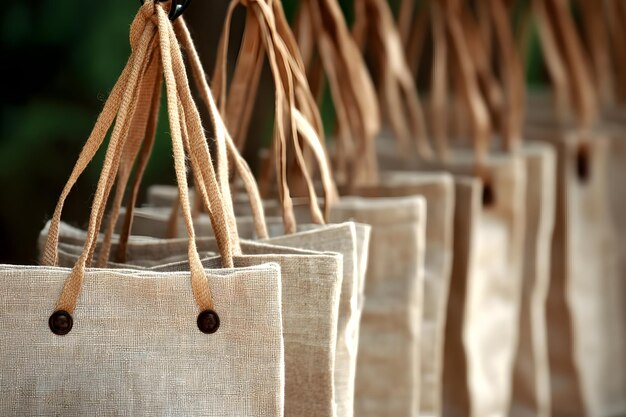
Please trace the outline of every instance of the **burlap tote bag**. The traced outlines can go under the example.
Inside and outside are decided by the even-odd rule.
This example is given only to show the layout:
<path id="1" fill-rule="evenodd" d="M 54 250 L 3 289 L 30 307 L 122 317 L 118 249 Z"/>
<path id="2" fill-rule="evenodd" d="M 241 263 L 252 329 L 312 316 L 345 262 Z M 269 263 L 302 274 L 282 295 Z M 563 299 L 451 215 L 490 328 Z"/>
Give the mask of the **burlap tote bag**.
<path id="1" fill-rule="evenodd" d="M 556 120 L 539 125 L 535 123 L 527 125 L 528 135 L 552 144 L 557 148 L 558 161 L 556 223 L 552 246 L 552 268 L 547 310 L 553 415 L 624 415 L 626 404 L 626 376 L 624 356 L 623 294 L 618 293 L 622 280 L 619 275 L 616 231 L 609 204 L 607 169 L 610 145 L 607 135 L 596 128 L 596 99 L 584 55 L 569 12 L 561 2 L 546 5 L 536 1 L 533 8 L 539 27 L 540 41 L 557 99 Z M 568 124 L 562 122 L 568 119 L 561 115 L 573 107 L 574 121 Z"/>
<path id="2" fill-rule="evenodd" d="M 343 271 L 342 256 L 336 253 L 308 251 L 264 243 L 249 242 L 241 240 L 242 254 L 234 256 L 234 265 L 239 268 L 272 262 L 280 265 L 282 280 L 283 329 L 285 349 L 285 415 L 334 415 L 333 379 L 337 339 L 339 298 Z M 181 261 L 185 258 L 185 248 L 181 243 L 187 239 L 154 239 L 129 242 L 127 248 L 129 256 L 127 262 L 154 270 L 164 270 L 163 265 L 169 265 L 168 270 L 184 270 L 189 264 Z M 196 238 L 196 244 L 201 253 L 206 253 L 203 264 L 207 268 L 216 264 L 215 254 L 218 250 L 215 238 Z M 340 237 L 338 242 L 345 242 L 343 230 L 335 230 L 335 238 Z M 66 241 L 71 241 L 72 229 L 65 225 Z M 345 224 L 340 228 L 347 228 L 349 233 L 355 233 L 353 224 Z M 167 252 L 171 257 L 164 260 L 162 252 Z M 319 244 L 333 242 L 329 235 L 327 239 Z M 347 333 L 342 324 L 343 336 Z M 71 245 L 64 250 L 71 252 Z M 172 255 L 178 253 L 178 259 Z M 117 249 L 113 244 L 113 252 Z M 154 261 L 160 258 L 161 262 Z"/>
<path id="3" fill-rule="evenodd" d="M 481 48 L 475 23 L 464 6 L 438 3 L 431 6 L 434 44 L 433 89 L 431 93 L 433 136 L 437 144 L 439 161 L 424 161 L 418 165 L 423 169 L 446 170 L 461 177 L 455 180 L 455 207 L 453 261 L 445 328 L 443 379 L 443 415 L 506 415 L 510 404 L 513 374 L 513 366 L 518 340 L 518 328 L 522 283 L 522 263 L 524 251 L 524 199 L 526 191 L 526 173 L 523 159 L 511 152 L 489 152 L 490 124 L 485 102 L 478 88 Z M 464 150 L 459 146 L 449 149 L 446 138 L 447 77 L 445 68 L 454 68 L 454 79 L 470 124 L 474 150 Z M 446 45 L 446 37 L 453 43 L 449 60 Z M 447 62 L 455 62 L 456 67 L 449 66 Z"/>
<path id="4" fill-rule="evenodd" d="M 116 171 L 116 156 L 121 153 L 125 134 L 123 126 L 127 123 L 137 85 L 149 62 L 163 68 L 170 102 L 169 112 L 177 175 L 183 197 L 187 186 L 184 162 L 186 148 L 181 133 L 181 112 L 187 120 L 194 119 L 190 96 L 177 76 L 182 70 L 182 61 L 166 11 L 147 0 L 131 26 L 132 55 L 120 79 L 114 88 L 62 194 L 54 216 L 44 259 L 47 266 L 33 267 L 1 266 L 4 283 L 0 297 L 3 317 L 14 317 L 2 341 L 2 370 L 0 406 L 4 415 L 59 413 L 66 415 L 84 415 L 99 410 L 114 414 L 149 415 L 175 413 L 190 415 L 282 415 L 284 378 L 280 294 L 280 268 L 275 264 L 232 269 L 232 255 L 239 244 L 227 228 L 219 229 L 218 238 L 224 269 L 204 270 L 195 247 L 188 200 L 181 204 L 188 220 L 190 272 L 163 273 L 87 268 L 94 245 L 100 208 L 106 204 L 107 183 L 113 183 L 110 173 Z M 77 263 L 71 270 L 55 267 L 57 242 L 56 234 L 65 197 L 101 143 L 111 122 L 117 114 L 117 119 L 94 200 L 86 243 Z M 215 178 L 210 169 L 203 169 L 217 225 L 229 223 Z M 194 129 L 188 139 L 198 149 L 208 149 L 201 129 Z M 179 108 L 176 104 L 178 98 L 185 104 Z M 58 298 L 56 307 L 49 303 Z"/>
<path id="5" fill-rule="evenodd" d="M 356 268 L 363 262 L 357 259 L 366 257 L 368 237 L 368 227 L 344 224 L 328 229 L 322 228 L 312 231 L 310 238 L 305 235 L 293 234 L 285 238 L 288 245 L 297 248 L 311 248 L 339 252 L 345 261 L 345 268 L 341 263 L 335 264 L 336 270 L 330 274 L 328 263 L 320 264 L 321 259 L 330 255 L 317 253 L 303 265 L 302 258 L 279 255 L 282 246 L 266 246 L 267 252 L 254 254 L 247 251 L 248 246 L 244 245 L 242 257 L 236 258 L 238 262 L 257 262 L 272 256 L 288 274 L 283 280 L 283 296 L 286 362 L 286 391 L 285 411 L 286 415 L 335 415 L 343 402 L 350 401 L 356 357 L 355 337 L 358 326 L 358 292 L 363 271 Z M 268 232 L 260 203 L 257 192 L 251 192 L 250 177 L 241 167 L 245 165 L 227 134 L 223 141 L 217 140 L 218 155 L 229 153 L 249 195 L 252 207 L 254 235 L 262 239 L 268 239 Z M 135 210 L 133 219 L 133 232 L 155 236 L 168 236 L 172 231 L 170 221 L 178 222 L 176 216 L 159 217 L 156 210 Z M 201 96 L 209 108 L 214 106 L 210 99 L 210 92 L 196 53 L 187 31 L 180 24 L 176 28 L 181 43 L 187 51 L 195 81 Z M 210 224 L 210 216 L 197 215 L 198 235 L 212 235 L 213 231 L 202 227 Z M 287 58 L 286 52 L 276 40 L 270 42 L 264 38 L 265 47 L 281 53 L 282 60 Z M 266 15 L 263 19 L 256 18 L 255 22 L 277 35 L 272 21 Z M 268 13 L 260 3 L 250 6 L 252 12 Z M 311 314 L 302 313 L 302 302 L 311 308 Z M 288 229 L 295 224 L 284 218 L 282 222 Z M 302 318 L 314 315 L 318 318 L 304 323 Z M 186 236 L 184 228 L 174 227 L 174 231 Z M 137 255 L 139 248 L 126 247 Z M 317 218 L 321 219 L 320 209 L 316 207 Z M 203 249 L 203 240 L 198 240 L 198 246 Z M 319 271 L 313 271 L 315 265 L 321 266 Z M 218 165 L 223 166 L 224 159 L 218 160 Z M 149 214 L 143 218 L 143 226 L 141 220 L 142 214 Z M 122 229 L 122 235 L 128 235 L 127 231 Z M 242 233 L 251 237 L 251 233 Z M 310 266 L 304 271 L 304 265 Z M 164 241 L 163 246 L 169 245 Z"/>

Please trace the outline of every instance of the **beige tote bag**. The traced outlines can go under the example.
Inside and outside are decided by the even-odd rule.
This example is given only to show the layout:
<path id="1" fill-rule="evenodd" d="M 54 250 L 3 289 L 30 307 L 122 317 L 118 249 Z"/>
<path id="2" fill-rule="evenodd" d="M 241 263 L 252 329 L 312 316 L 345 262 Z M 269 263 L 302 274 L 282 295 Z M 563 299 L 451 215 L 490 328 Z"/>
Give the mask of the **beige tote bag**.
<path id="1" fill-rule="evenodd" d="M 422 169 L 446 170 L 461 177 L 456 180 L 455 205 L 455 219 L 452 279 L 450 286 L 444 347 L 443 416 L 503 416 L 508 414 L 511 397 L 514 358 L 517 349 L 519 313 L 521 300 L 525 210 L 526 174 L 523 158 L 511 152 L 494 152 L 489 149 L 490 123 L 485 101 L 478 87 L 478 78 L 482 77 L 480 55 L 484 52 L 467 10 L 447 9 L 447 5 L 442 4 L 433 8 L 433 34 L 435 42 L 435 58 L 432 99 L 433 113 L 433 134 L 438 144 L 440 162 L 421 163 Z M 448 94 L 444 89 L 448 79 L 443 69 L 448 68 L 446 47 L 447 37 L 452 42 L 457 66 L 453 68 L 458 89 L 461 94 L 472 132 L 474 150 L 449 149 L 447 145 L 445 112 Z M 506 145 L 512 147 L 508 138 L 503 138 Z M 476 56 L 469 54 L 470 47 Z"/>
<path id="2" fill-rule="evenodd" d="M 1 266 L 0 271 L 4 284 L 0 294 L 1 316 L 11 318 L 1 344 L 0 410 L 3 415 L 31 415 L 42 414 L 87 415 L 97 410 L 109 414 L 160 415 L 172 413 L 186 415 L 283 415 L 283 354 L 280 299 L 280 269 L 275 263 L 249 268 L 203 270 L 192 238 L 189 243 L 190 272 L 164 273 L 86 268 L 97 231 L 99 208 L 105 205 L 106 188 L 110 173 L 116 171 L 114 155 L 121 152 L 120 140 L 137 85 L 149 56 L 163 63 L 168 95 L 180 99 L 174 72 L 181 69 L 180 52 L 172 41 L 172 30 L 166 12 L 152 1 L 146 1 L 134 21 L 131 30 L 132 55 L 127 66 L 111 94 L 62 195 L 53 220 L 51 238 L 45 252 L 46 266 Z M 117 113 L 117 120 L 94 201 L 85 247 L 73 269 L 55 268 L 57 243 L 55 236 L 65 197 L 97 149 Z M 179 111 L 185 112 L 189 121 L 194 109 L 187 106 L 178 107 L 171 99 L 170 120 L 177 172 L 182 191 L 187 188 Z M 232 249 L 238 245 L 230 233 L 219 232 L 218 239 L 224 265 L 232 265 Z M 212 187 L 214 215 L 225 225 L 228 214 L 219 203 L 220 193 L 218 187 Z M 193 233 L 188 200 L 182 203 L 191 237 Z M 202 169 L 208 184 L 216 185 L 214 172 Z M 207 141 L 200 135 L 188 138 L 199 148 Z"/>
<path id="3" fill-rule="evenodd" d="M 421 324 L 420 367 L 419 401 L 420 413 L 428 415 L 440 415 L 442 393 L 443 348 L 445 325 L 445 316 L 452 263 L 452 245 L 454 202 L 454 181 L 452 175 L 445 173 L 431 173 L 383 171 L 380 177 L 380 186 L 360 187 L 353 192 L 363 197 L 405 197 L 422 195 L 426 202 L 426 239 L 425 246 L 423 303 Z"/>
<path id="4" fill-rule="evenodd" d="M 526 134 L 556 146 L 558 162 L 556 222 L 552 246 L 552 272 L 547 311 L 553 415 L 620 415 L 626 413 L 626 382 L 623 307 L 623 297 L 615 294 L 620 285 L 616 231 L 611 213 L 607 173 L 610 144 L 606 133 L 594 128 L 597 121 L 597 102 L 584 54 L 569 11 L 560 1 L 550 14 L 541 2 L 536 2 L 533 9 L 539 24 L 541 45 L 552 80 L 557 103 L 563 105 L 554 112 L 560 119 L 549 121 L 542 126 L 528 124 Z M 568 126 L 561 122 L 563 111 L 568 111 L 572 107 L 575 124 Z M 559 44 L 555 39 L 567 39 Z"/>
<path id="5" fill-rule="evenodd" d="M 333 380 L 337 340 L 339 297 L 342 284 L 343 260 L 341 254 L 307 251 L 263 243 L 241 241 L 242 254 L 233 258 L 236 267 L 247 267 L 271 262 L 280 265 L 282 281 L 282 296 L 283 330 L 285 350 L 285 415 L 323 415 L 334 416 L 334 385 Z M 151 241 L 129 242 L 128 251 L 134 253 L 133 264 L 161 271 L 188 269 L 188 263 L 180 261 L 185 258 L 185 249 L 178 243 L 183 239 L 155 239 Z M 197 238 L 196 245 L 202 251 L 217 252 L 216 240 L 212 238 Z M 171 256 L 178 252 L 178 260 L 172 257 L 155 265 L 153 259 L 158 258 L 166 247 Z M 215 265 L 217 261 L 204 258 L 203 262 L 204 268 Z M 346 224 L 349 233 L 354 233 L 354 225 Z M 68 235 L 75 234 L 70 227 L 65 226 Z"/>
<path id="6" fill-rule="evenodd" d="M 333 221 L 353 220 L 371 225 L 372 231 L 366 279 L 363 312 L 361 319 L 357 362 L 355 403 L 354 414 L 358 416 L 412 416 L 418 413 L 417 397 L 419 376 L 420 327 L 424 272 L 425 238 L 425 200 L 421 197 L 366 199 L 355 197 L 344 197 L 334 206 L 330 216 Z"/>

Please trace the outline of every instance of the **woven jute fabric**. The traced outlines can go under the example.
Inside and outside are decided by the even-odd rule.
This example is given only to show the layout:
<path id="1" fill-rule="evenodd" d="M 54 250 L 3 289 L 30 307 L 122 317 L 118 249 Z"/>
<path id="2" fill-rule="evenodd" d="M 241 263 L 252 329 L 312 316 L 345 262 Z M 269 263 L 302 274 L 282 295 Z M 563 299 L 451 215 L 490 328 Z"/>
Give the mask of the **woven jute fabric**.
<path id="1" fill-rule="evenodd" d="M 583 133 L 550 127 L 528 126 L 528 136 L 553 144 L 557 151 L 557 198 L 555 231 L 552 242 L 551 278 L 548 296 L 547 315 L 549 358 L 551 376 L 552 416 L 577 415 L 626 415 L 626 386 L 624 366 L 624 321 L 619 291 L 620 283 L 616 229 L 611 216 L 608 191 L 607 160 L 611 148 L 609 138 L 598 132 Z"/>
<path id="2" fill-rule="evenodd" d="M 0 293 L 0 305 L 4 334 L 1 340 L 0 414 L 5 415 L 125 415 L 282 416 L 284 371 L 280 294 L 280 267 L 274 263 L 249 268 L 206 270 L 207 276 L 221 320 L 219 331 L 210 335 L 202 334 L 196 325 L 197 307 L 191 295 L 189 273 L 149 273 L 133 270 L 87 269 L 81 301 L 76 310 L 74 327 L 71 333 L 62 337 L 53 334 L 48 327 L 49 314 L 70 270 L 54 267 L 0 266 L 0 274 L 3 284 Z"/>
<path id="3" fill-rule="evenodd" d="M 522 288 L 525 223 L 526 168 L 522 157 L 495 153 L 489 156 L 485 169 L 491 202 L 482 207 L 482 186 L 465 177 L 456 182 L 453 271 L 446 317 L 444 371 L 444 416 L 463 416 L 506 415 L 510 406 L 514 358 L 517 350 L 519 317 Z M 472 152 L 458 149 L 449 153 L 450 162 L 420 164 L 421 170 L 448 171 L 459 176 L 470 176 L 475 173 L 476 163 Z M 383 149 L 381 142 L 380 166 L 406 170 L 416 169 L 415 162 L 401 161 L 388 146 Z"/>
<path id="4" fill-rule="evenodd" d="M 274 237 L 266 241 L 276 245 L 321 251 L 329 251 L 343 254 L 343 280 L 341 290 L 337 328 L 337 341 L 334 374 L 335 397 L 338 416 L 347 416 L 352 415 L 354 406 L 354 397 L 360 316 L 360 308 L 365 269 L 363 264 L 367 259 L 366 251 L 369 246 L 370 226 L 349 222 L 348 223 L 334 224 L 288 235 Z"/>
<path id="5" fill-rule="evenodd" d="M 300 224 L 298 233 L 284 235 L 283 220 L 278 217 L 267 217 L 266 222 L 271 238 L 262 242 L 279 246 L 340 253 L 344 259 L 343 276 L 340 292 L 340 303 L 337 324 L 337 343 L 334 374 L 334 396 L 339 416 L 351 415 L 354 401 L 354 386 L 358 340 L 358 332 L 366 267 L 370 228 L 366 225 L 351 222 L 324 226 L 320 225 Z M 151 201 L 155 204 L 161 204 L 166 207 L 146 207 L 136 210 L 134 233 L 162 236 L 167 235 L 167 226 L 173 199 L 177 198 L 177 189 L 166 186 L 154 186 L 149 188 L 149 194 L 162 196 Z M 240 237 L 255 238 L 253 219 L 241 215 L 237 220 Z M 204 214 L 196 218 L 198 234 L 206 233 L 211 234 L 210 221 Z M 303 206 L 296 209 L 298 220 L 306 221 L 309 207 Z M 279 214 L 280 206 L 265 201 L 269 214 Z M 234 209 L 241 208 L 240 212 L 247 214 L 248 203 L 243 200 L 242 204 L 236 204 Z M 202 238 L 198 243 L 199 250 L 208 250 L 202 244 Z M 128 251 L 134 251 L 137 247 L 131 247 Z M 184 229 L 178 228 L 184 235 Z"/>
<path id="6" fill-rule="evenodd" d="M 510 407 L 514 360 L 517 349 L 522 283 L 525 225 L 526 172 L 523 158 L 504 154 L 492 154 L 486 167 L 490 197 L 482 204 L 483 189 L 466 179 L 457 186 L 453 273 L 447 317 L 448 323 L 446 331 L 444 369 L 444 415 L 457 416 L 469 414 L 473 416 L 506 415 Z M 471 175 L 474 169 L 473 157 L 470 152 L 457 151 L 448 167 L 453 173 Z"/>
<path id="7" fill-rule="evenodd" d="M 556 183 L 556 153 L 550 145 L 533 142 L 526 142 L 521 150 L 525 160 L 527 175 L 527 184 L 525 201 L 526 207 L 526 225 L 522 293 L 519 327 L 519 341 L 515 362 L 512 397 L 509 415 L 515 417 L 535 416 L 546 417 L 550 415 L 550 380 L 546 323 L 546 306 L 548 290 L 550 282 L 550 249 L 555 219 Z"/>
<path id="8" fill-rule="evenodd" d="M 468 360 L 465 353 L 463 338 L 464 313 L 468 283 L 473 276 L 473 272 L 475 268 L 477 248 L 476 244 L 478 223 L 481 209 L 481 201 L 480 197 L 481 185 L 478 179 L 470 177 L 455 177 L 455 200 L 454 221 L 453 258 L 452 270 L 445 325 L 443 380 L 443 416 L 449 416 L 468 415 L 470 408 L 470 396 L 467 388 L 468 368 Z"/>
<path id="9" fill-rule="evenodd" d="M 424 271 L 426 208 L 425 200 L 421 197 L 371 199 L 355 197 L 345 197 L 334 206 L 331 213 L 331 221 L 342 221 L 350 219 L 371 225 L 372 231 L 365 285 L 364 303 L 360 329 L 356 379 L 355 406 L 354 415 L 359 416 L 414 416 L 418 414 L 417 398 L 419 375 L 420 328 Z"/>
<path id="10" fill-rule="evenodd" d="M 235 267 L 245 267 L 271 262 L 281 265 L 282 291 L 283 330 L 285 350 L 285 415 L 296 416 L 336 416 L 334 379 L 337 339 L 339 300 L 344 275 L 343 256 L 337 253 L 304 250 L 267 242 L 241 241 L 242 255 L 234 257 Z M 176 243 L 181 239 L 155 239 L 149 241 L 145 240 L 137 242 L 129 242 L 128 251 L 133 254 L 134 265 L 157 271 L 175 271 L 188 269 L 185 248 Z M 354 232 L 354 225 L 344 224 L 328 236 L 325 246 L 330 246 L 334 236 L 337 245 L 352 246 L 354 251 L 355 244 L 351 239 Z M 217 251 L 216 239 L 210 237 L 200 237 L 195 241 L 199 251 Z M 163 253 L 163 246 L 168 248 L 170 259 L 155 265 L 153 253 Z M 203 259 L 203 265 L 208 268 L 217 267 L 221 261 L 217 256 Z M 64 224 L 60 236 L 63 241 L 65 233 L 75 236 L 80 234 Z M 174 259 L 178 249 L 178 261 Z M 325 244 L 323 238 L 319 245 Z M 70 257 L 69 262 L 76 262 Z M 110 264 L 111 267 L 120 265 Z"/>
<path id="11" fill-rule="evenodd" d="M 381 175 L 379 185 L 358 188 L 352 191 L 364 197 L 402 197 L 420 195 L 426 199 L 426 252 L 424 266 L 424 281 L 423 308 L 421 324 L 421 345 L 419 349 L 420 361 L 420 378 L 418 396 L 420 415 L 441 415 L 443 351 L 445 324 L 445 316 L 450 279 L 452 260 L 452 245 L 454 202 L 454 183 L 452 175 L 447 173 L 403 172 L 384 171 Z"/>

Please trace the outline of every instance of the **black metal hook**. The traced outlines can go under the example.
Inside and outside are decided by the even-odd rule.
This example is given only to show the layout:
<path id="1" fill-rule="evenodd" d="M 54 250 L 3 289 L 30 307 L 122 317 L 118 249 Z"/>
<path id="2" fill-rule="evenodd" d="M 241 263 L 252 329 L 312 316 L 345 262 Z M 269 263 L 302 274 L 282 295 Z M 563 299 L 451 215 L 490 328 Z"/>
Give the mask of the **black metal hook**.
<path id="1" fill-rule="evenodd" d="M 171 1 L 172 3 L 168 16 L 171 22 L 177 18 L 182 15 L 182 14 L 191 2 L 191 0 L 155 0 L 159 2 Z M 145 0 L 140 0 L 141 4 L 143 4 Z"/>

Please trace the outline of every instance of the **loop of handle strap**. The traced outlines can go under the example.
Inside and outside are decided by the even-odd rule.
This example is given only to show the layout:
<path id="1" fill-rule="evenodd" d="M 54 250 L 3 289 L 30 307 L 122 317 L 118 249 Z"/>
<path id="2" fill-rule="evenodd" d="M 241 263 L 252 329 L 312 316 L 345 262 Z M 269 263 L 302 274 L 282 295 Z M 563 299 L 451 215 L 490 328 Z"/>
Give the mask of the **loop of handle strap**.
<path id="1" fill-rule="evenodd" d="M 307 82 L 303 63 L 299 57 L 295 41 L 291 35 L 279 2 L 259 0 L 232 0 L 228 10 L 222 35 L 219 45 L 214 79 L 218 105 L 222 113 L 226 115 L 227 123 L 248 123 L 249 112 L 247 108 L 234 105 L 244 101 L 253 102 L 256 95 L 249 87 L 255 85 L 260 66 L 261 48 L 265 51 L 275 83 L 275 105 L 274 156 L 279 197 L 282 206 L 285 229 L 288 234 L 297 230 L 288 181 L 288 148 L 293 149 L 293 154 L 304 178 L 309 197 L 310 209 L 313 222 L 322 224 L 329 213 L 329 208 L 336 195 L 336 191 L 330 170 L 323 141 L 321 119 Z M 246 28 L 234 78 L 229 93 L 226 75 L 226 64 L 232 14 L 239 4 L 247 6 Z M 320 170 L 325 198 L 324 216 L 319 208 L 314 185 L 310 174 L 311 170 L 301 140 L 311 153 Z M 233 138 L 240 149 L 243 145 L 244 136 Z M 248 83 L 247 76 L 252 80 Z M 231 108 L 228 103 L 234 103 Z"/>
<path id="2" fill-rule="evenodd" d="M 472 128 L 472 135 L 477 175 L 483 176 L 489 150 L 489 142 L 491 134 L 490 116 L 484 98 L 479 89 L 477 71 L 469 49 L 462 20 L 462 11 L 460 2 L 441 2 L 440 4 L 446 3 L 443 7 L 447 30 L 452 48 L 452 53 L 458 65 L 456 76 L 463 102 L 469 115 Z"/>
<path id="3" fill-rule="evenodd" d="M 612 68 L 613 64 L 610 50 L 609 31 L 610 24 L 609 19 L 605 19 L 606 6 L 604 2 L 599 2 L 596 0 L 578 0 L 583 27 L 583 32 L 587 40 L 589 56 L 593 65 L 593 77 L 598 93 L 603 105 L 607 107 L 611 106 L 615 104 L 615 81 L 613 75 Z"/>
<path id="4" fill-rule="evenodd" d="M 567 2 L 562 0 L 553 0 L 547 1 L 533 0 L 532 7 L 538 23 L 540 39 L 544 55 L 553 84 L 557 101 L 557 111 L 560 117 L 563 117 L 564 109 L 572 105 L 576 114 L 578 126 L 583 131 L 590 129 L 596 121 L 598 116 L 597 101 L 592 80 L 582 47 L 576 31 L 572 17 L 569 12 Z"/>
<path id="5" fill-rule="evenodd" d="M 416 149 L 418 157 L 429 161 L 433 156 L 433 152 L 427 137 L 424 115 L 418 95 L 414 80 L 405 56 L 402 40 L 388 3 L 384 0 L 362 0 L 355 3 L 355 21 L 353 29 L 353 34 L 358 44 L 364 49 L 368 35 L 373 40 L 371 47 L 377 62 L 377 67 L 380 74 L 379 96 L 380 106 L 389 122 L 396 138 L 403 155 L 412 155 Z"/>
<path id="6" fill-rule="evenodd" d="M 311 72 L 320 71 L 314 76 L 320 88 L 324 74 L 327 79 L 336 116 L 336 134 L 334 154 L 335 174 L 339 182 L 353 186 L 370 184 L 378 182 L 378 170 L 374 140 L 380 129 L 380 115 L 374 86 L 361 53 L 348 28 L 337 0 L 305 0 L 300 7 L 296 31 L 305 66 Z M 318 61 L 314 61 L 314 52 L 317 52 Z"/>
<path id="7" fill-rule="evenodd" d="M 165 82 L 175 167 L 182 209 L 189 238 L 188 250 L 192 291 L 197 304 L 202 310 L 213 309 L 213 302 L 211 292 L 197 251 L 188 193 L 185 154 L 189 156 L 193 173 L 200 192 L 211 217 L 224 266 L 233 267 L 232 256 L 238 252 L 239 243 L 235 234 L 229 231 L 233 216 L 223 198 L 216 174 L 212 166 L 204 132 L 187 83 L 183 60 L 172 26 L 164 10 L 151 1 L 147 1 L 141 8 L 131 27 L 131 56 L 106 103 L 62 193 L 53 216 L 44 252 L 43 264 L 55 265 L 58 257 L 58 237 L 61 213 L 66 198 L 73 186 L 101 145 L 114 118 L 118 118 L 112 133 L 93 203 L 84 249 L 67 279 L 55 309 L 73 313 L 81 291 L 86 266 L 98 239 L 98 229 L 107 195 L 118 171 L 128 162 L 120 163 L 121 152 L 127 144 L 128 136 L 121 130 L 129 128 L 130 107 L 135 101 L 135 95 L 144 93 L 142 82 L 146 74 L 146 63 L 154 52 L 151 48 L 158 48 Z M 152 41 L 157 36 L 158 44 Z"/>
<path id="8" fill-rule="evenodd" d="M 514 36 L 509 18 L 507 7 L 503 0 L 489 0 L 488 4 L 491 20 L 500 52 L 499 64 L 502 70 L 502 76 L 506 94 L 506 106 L 502 106 L 505 113 L 503 120 L 503 137 L 506 150 L 511 152 L 516 150 L 520 144 L 523 125 L 525 105 L 525 85 L 523 64 L 516 48 Z"/>

